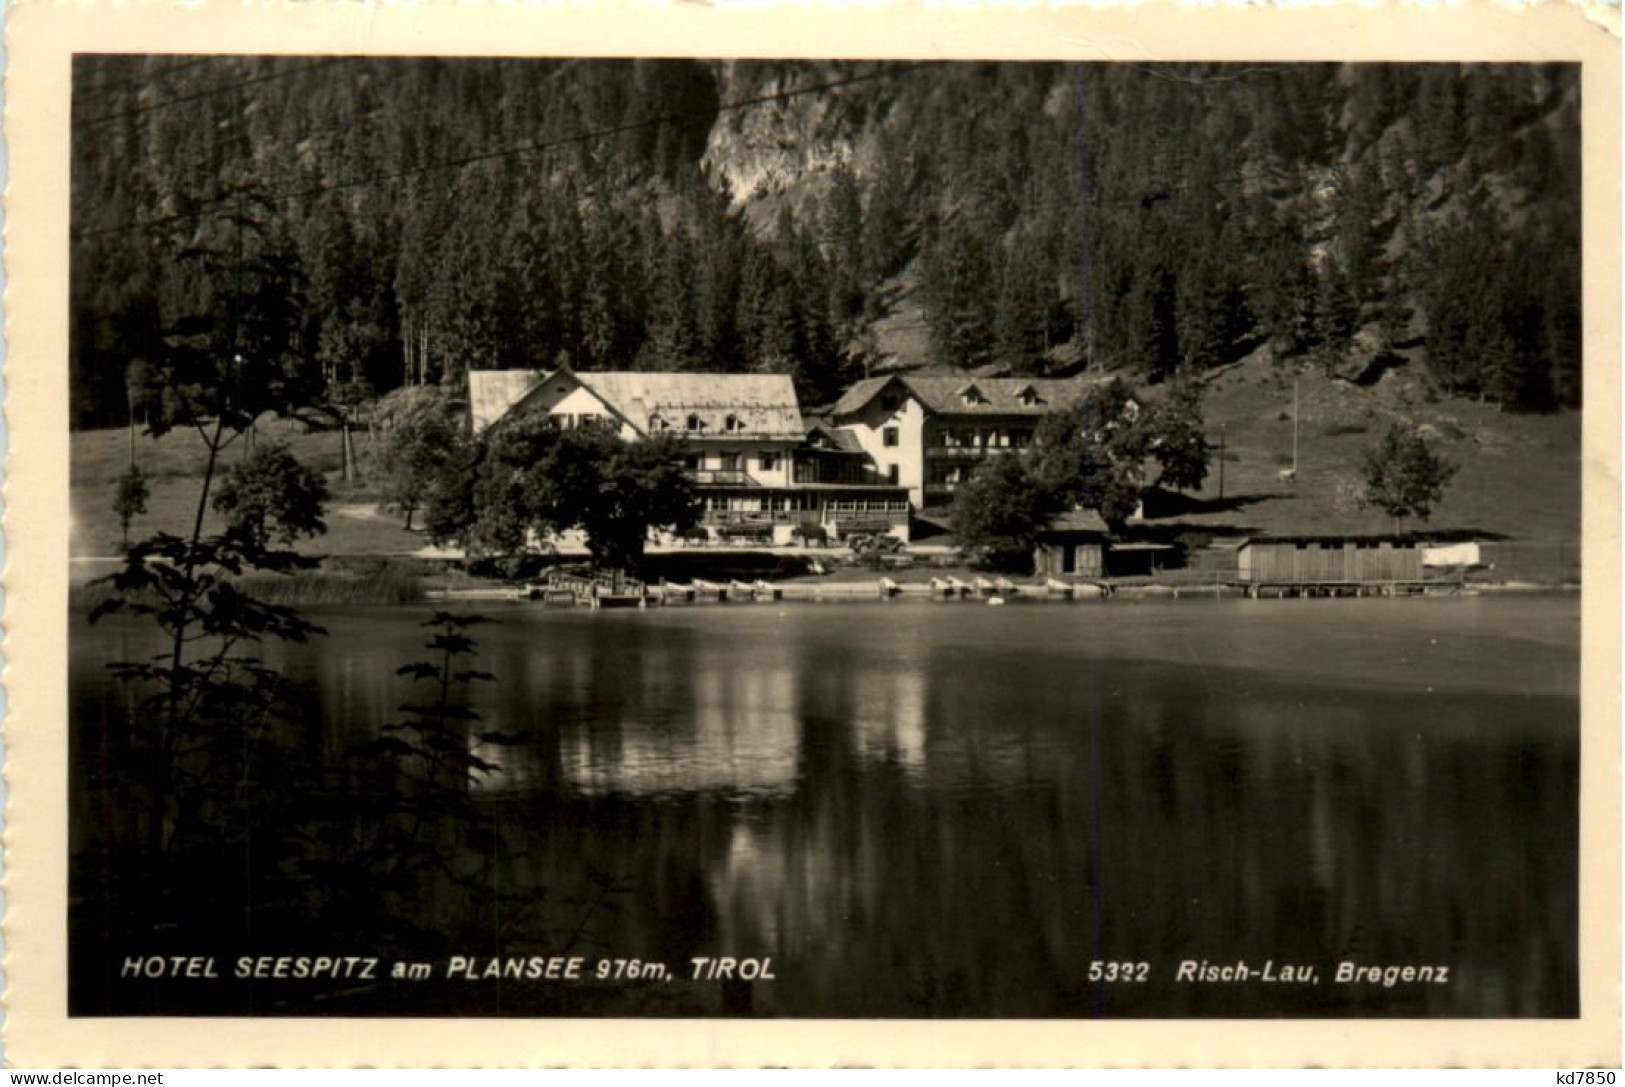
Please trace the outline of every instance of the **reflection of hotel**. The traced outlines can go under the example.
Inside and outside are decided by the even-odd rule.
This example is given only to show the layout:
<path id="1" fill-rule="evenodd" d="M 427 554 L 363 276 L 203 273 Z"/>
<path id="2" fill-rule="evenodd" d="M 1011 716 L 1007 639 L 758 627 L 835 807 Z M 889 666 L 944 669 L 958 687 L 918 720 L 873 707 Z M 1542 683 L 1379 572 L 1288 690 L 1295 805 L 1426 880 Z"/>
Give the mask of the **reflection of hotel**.
<path id="1" fill-rule="evenodd" d="M 802 720 L 792 673 L 788 669 L 738 670 L 719 660 L 693 674 L 693 689 L 682 692 L 692 716 L 677 724 L 646 712 L 628 712 L 617 719 L 573 722 L 558 728 L 561 774 L 570 787 L 584 795 L 644 795 L 666 793 L 709 793 L 761 797 L 790 795 L 797 786 Z M 650 703 L 679 697 L 674 693 Z"/>
<path id="2" fill-rule="evenodd" d="M 857 532 L 888 532 L 907 540 L 909 505 L 905 487 L 882 477 L 859 445 L 826 427 L 805 427 L 791 379 L 787 375 L 614 372 L 579 373 L 566 366 L 547 374 L 530 371 L 471 371 L 468 379 L 473 430 L 477 433 L 524 409 L 545 412 L 564 426 L 610 425 L 628 440 L 663 433 L 682 439 L 689 470 L 704 506 L 703 526 L 711 538 L 791 542 L 797 526 L 816 525 L 838 538 Z"/>

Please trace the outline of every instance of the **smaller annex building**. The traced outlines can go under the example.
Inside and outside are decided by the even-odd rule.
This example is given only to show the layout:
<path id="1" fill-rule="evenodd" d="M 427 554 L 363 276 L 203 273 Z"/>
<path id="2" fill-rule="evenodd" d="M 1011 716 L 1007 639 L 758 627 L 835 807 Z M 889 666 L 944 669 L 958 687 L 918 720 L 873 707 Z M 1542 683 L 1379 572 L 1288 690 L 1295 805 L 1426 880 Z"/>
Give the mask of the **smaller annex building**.
<path id="1" fill-rule="evenodd" d="M 623 371 L 581 372 L 565 366 L 553 371 L 470 371 L 469 394 L 472 429 L 477 434 L 523 412 L 544 412 L 565 428 L 584 425 L 609 426 L 629 441 L 661 434 L 678 439 L 704 509 L 701 527 L 707 539 L 718 542 L 789 544 L 816 526 L 820 538 L 837 540 L 855 533 L 888 533 L 907 541 L 910 511 L 907 488 L 884 481 L 860 447 L 804 422 L 792 381 L 788 375 L 675 373 Z"/>
<path id="2" fill-rule="evenodd" d="M 906 488 L 917 509 L 951 504 L 954 490 L 986 459 L 1026 448 L 1045 414 L 1075 404 L 1100 378 L 988 378 L 912 373 L 869 378 L 853 384 L 830 411 L 833 426 L 848 433 L 872 458 L 882 479 Z"/>

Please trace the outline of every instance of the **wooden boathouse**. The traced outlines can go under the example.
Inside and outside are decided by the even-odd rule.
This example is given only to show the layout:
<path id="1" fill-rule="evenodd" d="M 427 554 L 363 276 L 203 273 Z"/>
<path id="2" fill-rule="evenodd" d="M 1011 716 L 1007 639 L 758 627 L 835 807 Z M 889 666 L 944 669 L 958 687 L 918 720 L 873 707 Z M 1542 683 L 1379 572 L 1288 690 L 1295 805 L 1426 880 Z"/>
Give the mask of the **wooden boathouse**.
<path id="1" fill-rule="evenodd" d="M 1040 535 L 1034 551 L 1035 575 L 1042 578 L 1064 577 L 1099 578 L 1107 574 L 1105 557 L 1109 536 L 1106 524 L 1095 511 L 1078 509 L 1058 515 Z"/>
<path id="2" fill-rule="evenodd" d="M 1251 536 L 1239 546 L 1237 556 L 1237 579 L 1254 596 L 1265 590 L 1315 594 L 1324 593 L 1420 590 L 1424 581 L 1424 543 L 1416 537 L 1392 535 Z"/>
<path id="3" fill-rule="evenodd" d="M 1103 577 L 1152 576 L 1175 558 L 1179 549 L 1174 545 L 1144 540 L 1114 539 L 1105 523 L 1095 511 L 1077 509 L 1060 514 L 1039 534 L 1034 551 L 1034 575 L 1041 578 L 1065 578 L 1099 579 Z"/>

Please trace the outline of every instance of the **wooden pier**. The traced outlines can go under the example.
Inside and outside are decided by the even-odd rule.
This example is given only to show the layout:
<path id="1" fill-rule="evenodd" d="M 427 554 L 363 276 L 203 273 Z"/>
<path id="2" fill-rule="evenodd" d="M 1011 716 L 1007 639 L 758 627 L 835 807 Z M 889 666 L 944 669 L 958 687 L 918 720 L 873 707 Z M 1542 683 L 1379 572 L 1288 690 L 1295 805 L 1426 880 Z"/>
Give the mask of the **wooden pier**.
<path id="1" fill-rule="evenodd" d="M 1465 581 L 1459 579 L 1431 578 L 1390 581 L 1338 581 L 1260 582 L 1244 583 L 1242 587 L 1250 599 L 1372 597 L 1395 597 L 1436 595 L 1464 595 L 1466 591 Z"/>
<path id="2" fill-rule="evenodd" d="M 821 603 L 923 599 L 940 601 L 1057 603 L 1124 599 L 1273 599 L 1443 596 L 1471 595 L 1474 591 L 1461 575 L 1383 580 L 1306 580 L 1221 578 L 1206 582 L 1117 584 L 1089 579 L 1046 578 L 1018 583 L 1004 577 L 977 577 L 969 582 L 951 576 L 918 581 L 899 581 L 890 576 L 858 581 L 803 581 L 781 582 L 732 580 L 724 584 L 696 578 L 688 584 L 672 582 L 647 583 L 623 574 L 552 574 L 541 581 L 520 585 L 434 593 L 435 598 L 518 599 L 599 609 L 712 604 L 790 602 Z"/>
<path id="3" fill-rule="evenodd" d="M 591 575 L 552 573 L 543 581 L 529 585 L 529 598 L 544 601 L 567 600 L 575 604 L 596 609 L 606 608 L 647 607 L 650 597 L 647 586 L 641 581 L 617 572 Z"/>

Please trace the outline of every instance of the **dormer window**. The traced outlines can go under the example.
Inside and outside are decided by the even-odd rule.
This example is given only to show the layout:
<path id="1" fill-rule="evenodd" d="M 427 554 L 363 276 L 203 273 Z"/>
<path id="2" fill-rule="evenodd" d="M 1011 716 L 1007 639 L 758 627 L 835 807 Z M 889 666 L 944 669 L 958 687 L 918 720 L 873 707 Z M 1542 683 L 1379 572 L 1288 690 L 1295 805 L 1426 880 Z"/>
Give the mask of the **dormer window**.
<path id="1" fill-rule="evenodd" d="M 738 417 L 733 414 L 729 414 L 725 420 L 725 430 L 729 433 L 735 433 L 742 429 L 742 424 Z"/>
<path id="2" fill-rule="evenodd" d="M 968 406 L 984 405 L 989 402 L 983 393 L 974 385 L 967 385 L 961 392 L 961 397 L 964 404 Z"/>
<path id="3" fill-rule="evenodd" d="M 702 419 L 696 414 L 690 414 L 687 418 L 686 424 L 689 432 L 694 433 L 702 431 L 705 425 Z"/>
<path id="4" fill-rule="evenodd" d="M 648 428 L 651 433 L 663 431 L 667 429 L 669 425 L 665 419 L 658 413 L 650 414 Z"/>
<path id="5" fill-rule="evenodd" d="M 1036 407 L 1044 405 L 1045 401 L 1031 385 L 1023 389 L 1019 395 L 1019 400 L 1022 405 L 1028 407 Z"/>

